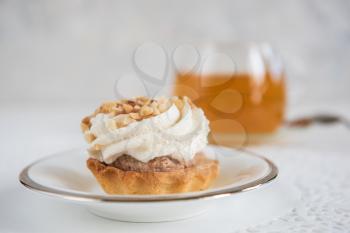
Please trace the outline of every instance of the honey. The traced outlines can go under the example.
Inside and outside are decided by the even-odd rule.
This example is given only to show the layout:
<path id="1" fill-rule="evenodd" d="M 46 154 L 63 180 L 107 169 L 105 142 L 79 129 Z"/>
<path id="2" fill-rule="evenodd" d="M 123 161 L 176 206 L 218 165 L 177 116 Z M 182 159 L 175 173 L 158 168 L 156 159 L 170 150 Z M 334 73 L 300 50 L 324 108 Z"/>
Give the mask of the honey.
<path id="1" fill-rule="evenodd" d="M 262 77 L 257 77 L 247 73 L 227 74 L 209 74 L 203 75 L 192 73 L 181 73 L 177 74 L 173 91 L 175 95 L 186 95 L 193 100 L 193 102 L 204 110 L 205 114 L 210 121 L 210 126 L 213 133 L 233 134 L 238 133 L 255 134 L 263 134 L 275 132 L 281 124 L 283 120 L 286 101 L 285 79 L 283 73 L 277 77 L 267 71 Z"/>

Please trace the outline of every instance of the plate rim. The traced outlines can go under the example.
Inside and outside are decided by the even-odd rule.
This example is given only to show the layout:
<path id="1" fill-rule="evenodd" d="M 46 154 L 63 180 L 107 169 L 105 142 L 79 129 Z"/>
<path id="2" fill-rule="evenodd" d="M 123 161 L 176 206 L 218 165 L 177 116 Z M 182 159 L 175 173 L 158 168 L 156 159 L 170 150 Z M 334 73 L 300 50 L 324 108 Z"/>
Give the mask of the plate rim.
<path id="1" fill-rule="evenodd" d="M 33 162 L 26 166 L 19 174 L 19 182 L 25 187 L 33 191 L 34 191 L 51 196 L 61 198 L 68 200 L 83 202 L 113 202 L 120 203 L 141 202 L 145 203 L 152 202 L 164 202 L 183 201 L 203 199 L 209 199 L 225 197 L 255 189 L 274 180 L 278 175 L 278 168 L 273 162 L 261 155 L 243 148 L 231 148 L 220 146 L 208 145 L 208 147 L 237 151 L 247 153 L 251 156 L 256 157 L 266 162 L 270 170 L 271 171 L 259 179 L 237 186 L 218 190 L 193 192 L 193 195 L 180 196 L 183 193 L 177 194 L 155 195 L 112 195 L 92 194 L 76 192 L 72 192 L 53 188 L 42 185 L 30 178 L 29 171 L 33 166 L 52 157 L 62 153 L 79 149 L 77 148 L 63 151 L 44 157 Z"/>

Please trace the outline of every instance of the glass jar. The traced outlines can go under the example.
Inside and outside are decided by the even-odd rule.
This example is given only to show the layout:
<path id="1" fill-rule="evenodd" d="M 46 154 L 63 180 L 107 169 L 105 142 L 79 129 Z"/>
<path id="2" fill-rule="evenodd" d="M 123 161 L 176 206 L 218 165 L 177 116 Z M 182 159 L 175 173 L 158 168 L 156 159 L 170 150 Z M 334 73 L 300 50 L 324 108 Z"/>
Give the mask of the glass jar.
<path id="1" fill-rule="evenodd" d="M 285 73 L 280 58 L 268 44 L 246 43 L 228 43 L 224 44 L 213 43 L 192 47 L 192 58 L 195 51 L 198 60 L 190 68 L 186 63 L 190 54 L 183 51 L 179 48 L 174 51 L 174 58 L 178 63 L 186 65 L 177 65 L 175 82 L 173 91 L 173 95 L 188 95 L 196 105 L 202 108 L 210 121 L 211 133 L 210 138 L 212 143 L 230 146 L 239 146 L 253 141 L 257 138 L 275 133 L 283 122 L 286 102 L 286 94 Z"/>

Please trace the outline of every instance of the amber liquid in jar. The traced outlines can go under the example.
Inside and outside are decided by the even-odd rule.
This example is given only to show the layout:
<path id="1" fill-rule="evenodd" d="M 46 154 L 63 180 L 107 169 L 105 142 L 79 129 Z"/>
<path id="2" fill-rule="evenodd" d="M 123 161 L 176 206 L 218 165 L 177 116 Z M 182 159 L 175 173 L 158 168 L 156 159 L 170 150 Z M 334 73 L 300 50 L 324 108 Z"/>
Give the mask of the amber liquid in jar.
<path id="1" fill-rule="evenodd" d="M 284 111 L 286 102 L 285 79 L 283 73 L 279 77 L 275 77 L 267 71 L 262 77 L 257 78 L 252 75 L 247 73 L 229 74 L 206 74 L 205 76 L 193 73 L 177 74 L 174 89 L 174 95 L 186 95 L 192 99 L 195 104 L 203 109 L 207 117 L 210 121 L 210 128 L 213 133 L 232 133 L 263 134 L 275 132 L 283 121 Z"/>

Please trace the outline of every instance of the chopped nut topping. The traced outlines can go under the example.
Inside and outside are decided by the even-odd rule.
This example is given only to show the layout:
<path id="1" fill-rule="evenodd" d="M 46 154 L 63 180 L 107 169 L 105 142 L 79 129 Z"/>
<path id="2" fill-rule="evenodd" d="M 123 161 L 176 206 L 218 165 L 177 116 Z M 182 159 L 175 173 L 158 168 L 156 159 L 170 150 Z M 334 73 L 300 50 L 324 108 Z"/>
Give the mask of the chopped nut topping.
<path id="1" fill-rule="evenodd" d="M 153 115 L 155 116 L 160 114 L 161 113 L 159 109 L 158 108 L 158 107 L 154 108 L 153 109 Z"/>
<path id="2" fill-rule="evenodd" d="M 139 105 L 135 105 L 133 109 L 134 109 L 134 112 L 139 112 L 141 108 L 141 106 Z"/>
<path id="3" fill-rule="evenodd" d="M 89 130 L 90 126 L 89 125 L 82 122 L 80 126 L 81 126 L 82 133 L 83 132 L 84 132 L 88 130 Z"/>
<path id="4" fill-rule="evenodd" d="M 127 104 L 132 105 L 130 106 L 135 106 L 136 105 L 136 101 L 132 100 L 127 100 Z"/>
<path id="5" fill-rule="evenodd" d="M 158 102 L 156 101 L 152 101 L 150 106 L 154 109 L 158 107 Z"/>
<path id="6" fill-rule="evenodd" d="M 106 102 L 102 104 L 99 109 L 99 112 L 104 113 L 108 113 L 112 111 L 112 110 L 116 105 L 116 103 L 114 102 Z"/>
<path id="7" fill-rule="evenodd" d="M 90 124 L 90 117 L 85 117 L 84 119 L 83 117 L 82 123 L 87 124 L 87 125 Z"/>
<path id="8" fill-rule="evenodd" d="M 136 120 L 140 120 L 141 118 L 140 114 L 138 113 L 129 113 L 129 115 L 132 119 Z"/>
<path id="9" fill-rule="evenodd" d="M 98 151 L 102 149 L 103 147 L 103 145 L 97 144 L 95 144 L 92 148 L 93 150 Z"/>
<path id="10" fill-rule="evenodd" d="M 153 109 L 150 107 L 146 105 L 142 107 L 140 111 L 141 116 L 148 116 L 153 114 Z"/>
<path id="11" fill-rule="evenodd" d="M 124 127 L 133 122 L 135 122 L 135 120 L 128 115 L 123 115 L 125 114 L 117 116 L 116 120 L 115 118 L 115 123 L 117 128 L 121 128 Z"/>
<path id="12" fill-rule="evenodd" d="M 88 130 L 89 130 L 90 126 L 91 128 L 90 117 L 87 117 L 83 118 L 83 119 L 80 126 L 81 126 L 82 133 L 83 132 L 84 132 Z"/>
<path id="13" fill-rule="evenodd" d="M 85 139 L 86 141 L 90 143 L 96 139 L 96 136 L 90 133 L 86 133 L 85 135 L 84 133 Z"/>
<path id="14" fill-rule="evenodd" d="M 180 110 L 183 108 L 185 100 L 186 102 L 187 100 L 193 109 L 195 107 L 193 103 L 186 97 L 173 97 L 169 100 L 168 98 L 163 98 L 151 99 L 143 96 L 132 99 L 127 99 L 116 101 L 111 101 L 103 103 L 93 114 L 89 116 L 84 118 L 81 123 L 81 128 L 84 133 L 89 130 L 91 126 L 90 119 L 100 113 L 109 114 L 114 118 L 108 123 L 107 127 L 111 129 L 121 128 L 126 126 L 133 122 L 138 121 L 149 118 L 149 117 L 156 116 L 166 111 L 171 105 L 173 102 Z M 94 136 L 87 135 L 87 140 L 94 141 Z"/>
<path id="15" fill-rule="evenodd" d="M 133 106 L 132 106 L 129 104 L 124 104 L 122 105 L 124 110 L 125 110 L 126 113 L 129 113 L 133 111 Z"/>
<path id="16" fill-rule="evenodd" d="M 117 106 L 113 108 L 112 109 L 113 116 L 114 114 L 115 116 L 120 114 L 124 113 L 124 110 L 122 106 Z"/>

